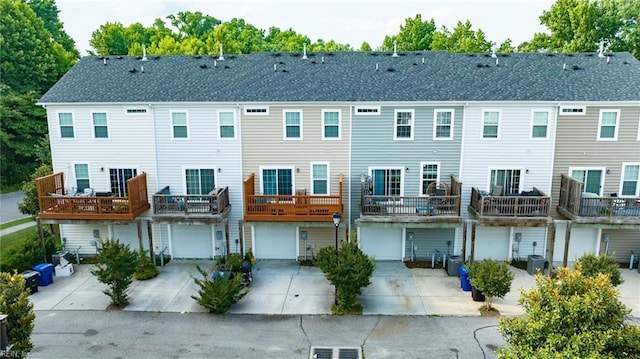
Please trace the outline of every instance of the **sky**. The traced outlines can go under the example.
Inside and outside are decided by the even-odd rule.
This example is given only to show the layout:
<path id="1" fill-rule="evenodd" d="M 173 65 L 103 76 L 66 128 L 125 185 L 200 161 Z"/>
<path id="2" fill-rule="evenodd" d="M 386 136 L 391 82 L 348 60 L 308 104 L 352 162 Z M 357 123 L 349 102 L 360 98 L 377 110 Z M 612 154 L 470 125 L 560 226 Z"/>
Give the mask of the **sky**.
<path id="1" fill-rule="evenodd" d="M 125 26 L 138 22 L 148 28 L 157 17 L 165 20 L 168 15 L 184 11 L 199 11 L 224 22 L 238 17 L 260 29 L 267 30 L 274 26 L 284 30 L 291 28 L 297 33 L 308 36 L 313 42 L 320 38 L 326 41 L 333 40 L 342 44 L 349 44 L 356 50 L 365 40 L 374 49 L 381 45 L 385 36 L 397 34 L 407 18 L 413 18 L 420 13 L 423 21 L 434 19 L 437 27 L 446 26 L 451 31 L 458 21 L 470 21 L 474 30 L 481 29 L 485 32 L 487 39 L 499 44 L 509 37 L 514 46 L 531 39 L 536 32 L 544 32 L 546 28 L 540 25 L 539 17 L 544 10 L 548 10 L 555 1 L 543 0 L 512 0 L 508 1 L 458 0 L 439 1 L 369 0 L 320 1 L 314 0 L 195 0 L 188 1 L 178 0 L 171 1 L 158 0 L 56 0 L 60 19 L 63 23 L 65 31 L 73 38 L 82 55 L 86 55 L 90 48 L 91 33 L 107 22 L 119 22 Z"/>

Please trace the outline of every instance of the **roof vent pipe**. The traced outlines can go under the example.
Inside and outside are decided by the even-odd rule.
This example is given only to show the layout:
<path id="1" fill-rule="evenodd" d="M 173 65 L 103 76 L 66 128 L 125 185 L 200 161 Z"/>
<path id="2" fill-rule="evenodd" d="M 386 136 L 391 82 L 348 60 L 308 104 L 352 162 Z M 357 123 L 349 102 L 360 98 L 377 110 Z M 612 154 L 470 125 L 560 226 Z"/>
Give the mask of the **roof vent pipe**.
<path id="1" fill-rule="evenodd" d="M 375 70 L 378 71 L 379 69 L 379 64 L 376 63 Z"/>
<path id="2" fill-rule="evenodd" d="M 224 61 L 223 50 L 223 45 L 221 44 L 219 45 L 220 53 L 218 60 L 222 61 L 223 59 Z"/>
<path id="3" fill-rule="evenodd" d="M 567 67 L 565 62 L 563 65 L 563 70 L 567 70 Z"/>
<path id="4" fill-rule="evenodd" d="M 399 57 L 398 53 L 397 52 L 397 43 L 398 42 L 394 41 L 394 49 L 392 57 Z"/>
<path id="5" fill-rule="evenodd" d="M 321 58 L 321 62 L 324 63 L 325 61 L 324 62 L 325 59 L 323 55 Z"/>
<path id="6" fill-rule="evenodd" d="M 142 59 L 140 60 L 143 61 L 147 61 L 146 49 L 146 45 L 142 45 L 143 55 Z"/>
<path id="7" fill-rule="evenodd" d="M 598 56 L 598 57 L 603 58 L 605 57 L 604 52 L 604 41 L 601 41 L 599 45 Z"/>
<path id="8" fill-rule="evenodd" d="M 277 65 L 275 62 L 273 66 L 274 72 L 277 71 Z"/>
<path id="9" fill-rule="evenodd" d="M 496 66 L 499 66 L 499 60 L 497 57 L 495 61 Z"/>
<path id="10" fill-rule="evenodd" d="M 141 64 L 141 72 L 144 73 L 144 68 Z"/>
<path id="11" fill-rule="evenodd" d="M 303 54 L 302 59 L 307 59 L 306 48 L 306 43 L 303 43 Z"/>
<path id="12" fill-rule="evenodd" d="M 217 68 L 217 60 L 214 60 L 213 64 L 215 69 L 216 66 Z"/>
<path id="13" fill-rule="evenodd" d="M 492 50 L 491 57 L 493 58 L 497 58 L 495 44 L 492 48 Z"/>
<path id="14" fill-rule="evenodd" d="M 608 64 L 610 63 L 611 59 L 611 57 L 609 56 L 607 56 L 607 60 L 606 60 Z"/>
<path id="15" fill-rule="evenodd" d="M 425 58 L 423 56 L 422 58 L 422 64 L 426 63 L 425 62 Z"/>
<path id="16" fill-rule="evenodd" d="M 106 66 L 107 65 L 107 61 L 105 57 L 103 60 L 103 64 Z"/>

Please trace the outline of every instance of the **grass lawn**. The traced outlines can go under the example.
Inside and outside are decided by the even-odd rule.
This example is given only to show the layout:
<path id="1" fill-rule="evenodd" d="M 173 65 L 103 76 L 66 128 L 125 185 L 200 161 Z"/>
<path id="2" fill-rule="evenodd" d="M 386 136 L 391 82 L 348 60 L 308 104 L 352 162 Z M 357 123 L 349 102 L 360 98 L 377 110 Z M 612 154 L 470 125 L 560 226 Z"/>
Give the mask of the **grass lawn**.
<path id="1" fill-rule="evenodd" d="M 12 245 L 16 242 L 23 238 L 27 236 L 31 236 L 35 234 L 37 237 L 37 227 L 36 226 L 28 228 L 22 230 L 5 235 L 0 238 L 0 253 L 1 253 Z"/>
<path id="2" fill-rule="evenodd" d="M 35 221 L 35 217 L 27 217 L 25 218 L 24 218 L 0 224 L 0 230 L 3 229 L 4 229 L 18 225 L 25 223 L 31 222 Z"/>

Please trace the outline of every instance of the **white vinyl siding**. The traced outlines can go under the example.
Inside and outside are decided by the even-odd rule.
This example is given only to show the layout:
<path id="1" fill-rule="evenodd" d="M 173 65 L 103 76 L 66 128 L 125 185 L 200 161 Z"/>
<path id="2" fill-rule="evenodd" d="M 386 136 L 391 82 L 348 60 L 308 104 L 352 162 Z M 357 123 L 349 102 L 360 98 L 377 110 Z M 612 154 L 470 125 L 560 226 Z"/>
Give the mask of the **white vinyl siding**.
<path id="1" fill-rule="evenodd" d="M 330 193 L 329 182 L 330 175 L 329 174 L 329 165 L 326 163 L 311 163 L 312 177 L 312 181 L 311 186 L 313 195 L 327 195 Z"/>
<path id="2" fill-rule="evenodd" d="M 188 117 L 187 112 L 171 112 L 172 130 L 172 139 L 184 139 L 188 138 Z"/>
<path id="3" fill-rule="evenodd" d="M 302 133 L 302 110 L 291 110 L 289 111 L 284 111 L 283 121 L 284 123 L 283 130 L 284 134 L 284 139 L 293 139 L 297 140 L 303 138 Z"/>
<path id="4" fill-rule="evenodd" d="M 230 111 L 218 111 L 219 131 L 219 136 L 221 139 L 224 138 L 235 139 L 235 116 L 234 112 Z"/>
<path id="5" fill-rule="evenodd" d="M 422 162 L 421 164 L 420 185 L 421 183 L 420 192 L 421 195 L 427 195 L 427 189 L 430 184 L 434 182 L 439 182 L 440 174 L 440 164 L 436 162 L 431 163 L 429 162 Z"/>
<path id="6" fill-rule="evenodd" d="M 338 110 L 322 110 L 323 126 L 322 139 L 334 139 L 339 140 L 341 137 L 340 130 L 341 126 L 340 111 Z"/>
<path id="7" fill-rule="evenodd" d="M 616 141 L 618 136 L 618 131 L 619 125 L 618 123 L 620 115 L 620 110 L 604 110 L 600 110 L 598 129 L 598 140 L 607 141 Z"/>
<path id="8" fill-rule="evenodd" d="M 73 114 L 69 112 L 59 112 L 58 115 L 58 119 L 60 130 L 60 139 L 69 138 L 74 138 L 75 136 L 74 131 Z"/>
<path id="9" fill-rule="evenodd" d="M 394 130 L 394 140 L 413 140 L 414 126 L 414 110 L 395 110 L 394 123 L 395 123 Z"/>
<path id="10" fill-rule="evenodd" d="M 500 115 L 500 111 L 490 110 L 483 111 L 482 132 L 482 138 L 499 138 Z"/>
<path id="11" fill-rule="evenodd" d="M 636 197 L 640 197 L 640 188 L 639 184 L 640 170 L 640 162 L 635 164 L 623 164 L 623 172 L 622 179 L 620 187 L 620 195 L 623 196 Z"/>
<path id="12" fill-rule="evenodd" d="M 434 110 L 434 119 L 433 140 L 449 140 L 453 139 L 453 128 L 454 110 Z"/>
<path id="13" fill-rule="evenodd" d="M 548 138 L 549 132 L 548 134 L 549 122 L 549 112 L 543 111 L 533 111 L 532 115 L 532 119 L 531 138 L 540 138 L 544 139 Z"/>
<path id="14" fill-rule="evenodd" d="M 92 117 L 94 138 L 98 139 L 101 138 L 105 139 L 109 137 L 108 131 L 108 127 L 107 112 L 92 112 Z"/>

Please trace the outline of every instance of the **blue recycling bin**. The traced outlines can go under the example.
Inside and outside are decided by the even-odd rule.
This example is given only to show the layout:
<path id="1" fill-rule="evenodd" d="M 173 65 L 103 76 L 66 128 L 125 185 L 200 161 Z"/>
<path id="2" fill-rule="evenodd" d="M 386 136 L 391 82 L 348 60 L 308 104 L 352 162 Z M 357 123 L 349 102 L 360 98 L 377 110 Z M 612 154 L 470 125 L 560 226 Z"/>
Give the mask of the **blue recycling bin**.
<path id="1" fill-rule="evenodd" d="M 40 286 L 47 286 L 53 283 L 53 265 L 48 263 L 42 263 L 37 265 L 31 268 L 39 273 L 38 284 Z"/>
<path id="2" fill-rule="evenodd" d="M 458 271 L 460 278 L 461 284 L 461 288 L 462 290 L 467 292 L 472 291 L 472 287 L 469 279 L 469 275 L 468 268 L 464 267 L 465 266 L 460 266 L 458 270 Z"/>

